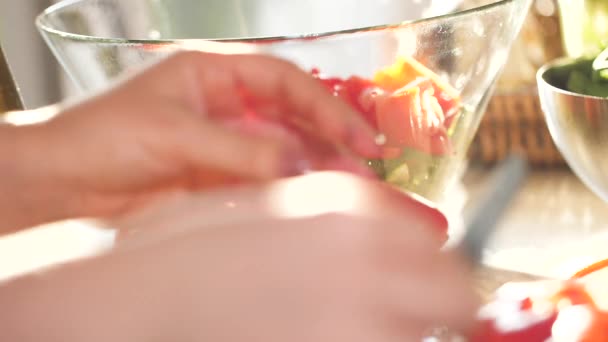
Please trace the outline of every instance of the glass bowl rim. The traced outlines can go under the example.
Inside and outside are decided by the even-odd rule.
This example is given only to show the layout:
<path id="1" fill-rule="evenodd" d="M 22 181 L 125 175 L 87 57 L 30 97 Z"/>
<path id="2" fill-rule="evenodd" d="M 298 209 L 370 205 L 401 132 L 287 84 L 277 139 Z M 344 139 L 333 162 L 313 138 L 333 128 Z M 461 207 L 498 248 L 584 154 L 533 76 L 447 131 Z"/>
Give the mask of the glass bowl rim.
<path id="1" fill-rule="evenodd" d="M 201 41 L 233 43 L 270 43 L 291 42 L 301 40 L 307 40 L 332 37 L 366 32 L 379 31 L 403 28 L 412 25 L 446 19 L 450 19 L 473 14 L 480 13 L 511 3 L 524 0 L 501 0 L 464 10 L 437 16 L 433 16 L 410 21 L 406 21 L 398 23 L 372 26 L 325 32 L 295 35 L 251 37 L 219 38 L 208 39 L 204 38 L 172 39 L 134 39 L 103 37 L 99 37 L 73 33 L 64 31 L 50 27 L 44 23 L 46 18 L 52 14 L 63 10 L 70 7 L 90 0 L 63 0 L 49 7 L 36 17 L 36 25 L 38 29 L 50 35 L 58 36 L 62 38 L 76 41 L 109 44 L 137 44 L 158 45 L 171 44 L 179 42 L 194 41 Z"/>

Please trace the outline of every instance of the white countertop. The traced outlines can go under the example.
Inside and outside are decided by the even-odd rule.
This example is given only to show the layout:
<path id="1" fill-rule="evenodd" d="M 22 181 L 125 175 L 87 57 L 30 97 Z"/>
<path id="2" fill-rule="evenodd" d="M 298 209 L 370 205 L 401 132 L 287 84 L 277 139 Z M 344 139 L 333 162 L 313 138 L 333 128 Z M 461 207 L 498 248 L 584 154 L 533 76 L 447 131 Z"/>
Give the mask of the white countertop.
<path id="1" fill-rule="evenodd" d="M 608 205 L 592 193 L 568 170 L 535 172 L 527 183 L 501 224 L 486 255 L 486 263 L 492 266 L 549 277 L 566 278 L 582 268 L 600 260 L 608 259 Z M 464 178 L 471 195 L 475 192 L 479 173 L 471 172 Z"/>
<path id="2" fill-rule="evenodd" d="M 608 256 L 608 206 L 588 190 L 577 178 L 567 171 L 544 171 L 534 173 L 501 224 L 500 229 L 487 252 L 486 261 L 491 266 L 551 277 L 566 277 L 578 269 Z M 40 267 L 89 255 L 112 245 L 114 237 L 112 232 L 100 231 L 80 222 L 69 222 L 49 226 L 17 235 L 0 239 L 0 279 L 10 277 L 34 270 Z M 485 173 L 477 171 L 470 171 L 463 180 L 469 198 L 473 198 Z M 454 194 L 455 201 L 461 201 L 468 196 Z"/>

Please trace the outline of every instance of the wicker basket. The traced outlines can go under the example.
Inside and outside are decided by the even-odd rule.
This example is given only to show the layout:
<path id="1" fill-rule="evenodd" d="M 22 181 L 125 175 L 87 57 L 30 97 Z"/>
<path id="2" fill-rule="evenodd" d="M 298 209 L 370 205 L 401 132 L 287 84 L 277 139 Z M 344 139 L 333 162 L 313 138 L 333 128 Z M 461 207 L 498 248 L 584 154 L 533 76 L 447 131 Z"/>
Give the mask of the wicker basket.
<path id="1" fill-rule="evenodd" d="M 557 4 L 551 0 L 537 0 L 517 42 L 514 47 L 510 60 L 500 81 L 496 93 L 489 103 L 487 110 L 471 149 L 471 161 L 483 164 L 494 164 L 510 154 L 519 153 L 526 155 L 532 165 L 540 167 L 564 167 L 565 163 L 560 153 L 555 146 L 546 125 L 539 102 L 535 81 L 535 72 L 542 64 L 563 54 Z M 542 6 L 547 4 L 553 4 L 554 11 L 550 14 L 544 13 Z"/>
<path id="2" fill-rule="evenodd" d="M 495 95 L 490 103 L 475 140 L 471 148 L 471 154 L 472 160 L 483 164 L 492 164 L 501 160 L 513 153 L 518 153 L 526 155 L 530 163 L 537 167 L 558 167 L 565 166 L 565 162 L 554 144 L 541 111 L 536 89 L 532 88 L 512 93 L 504 93 Z"/>

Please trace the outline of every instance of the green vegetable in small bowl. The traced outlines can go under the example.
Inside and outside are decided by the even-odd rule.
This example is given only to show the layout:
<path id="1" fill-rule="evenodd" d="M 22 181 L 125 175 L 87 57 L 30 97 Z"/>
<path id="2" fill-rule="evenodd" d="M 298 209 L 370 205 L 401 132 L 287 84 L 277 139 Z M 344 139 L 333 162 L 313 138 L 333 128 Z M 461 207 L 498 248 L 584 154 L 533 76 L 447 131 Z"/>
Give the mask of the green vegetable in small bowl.
<path id="1" fill-rule="evenodd" d="M 548 63 L 540 69 L 537 75 L 538 92 L 542 109 L 553 140 L 570 167 L 587 186 L 608 203 L 608 160 L 605 156 L 608 149 L 608 81 L 603 69 L 594 68 L 594 59 L 581 59 L 563 58 Z"/>
<path id="2" fill-rule="evenodd" d="M 608 49 L 596 58 L 580 58 L 568 63 L 555 67 L 546 74 L 547 81 L 558 88 L 579 94 L 604 98 L 608 98 Z"/>

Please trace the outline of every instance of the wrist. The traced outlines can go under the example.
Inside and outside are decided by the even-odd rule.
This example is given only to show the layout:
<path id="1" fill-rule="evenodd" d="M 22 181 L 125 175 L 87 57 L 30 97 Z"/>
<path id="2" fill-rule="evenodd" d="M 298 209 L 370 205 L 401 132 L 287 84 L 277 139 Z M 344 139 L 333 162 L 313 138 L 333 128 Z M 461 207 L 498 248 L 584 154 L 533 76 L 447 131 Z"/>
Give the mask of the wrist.
<path id="1" fill-rule="evenodd" d="M 61 186 L 52 181 L 57 178 L 54 166 L 52 148 L 54 143 L 46 139 L 43 133 L 46 128 L 45 124 L 17 126 L 5 124 L 0 124 L 0 167 L 3 171 L 0 180 L 0 214 L 3 218 L 0 224 L 0 234 L 12 232 L 50 222 L 69 218 L 74 214 L 70 205 L 71 198 L 64 193 Z"/>

